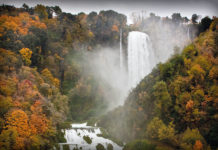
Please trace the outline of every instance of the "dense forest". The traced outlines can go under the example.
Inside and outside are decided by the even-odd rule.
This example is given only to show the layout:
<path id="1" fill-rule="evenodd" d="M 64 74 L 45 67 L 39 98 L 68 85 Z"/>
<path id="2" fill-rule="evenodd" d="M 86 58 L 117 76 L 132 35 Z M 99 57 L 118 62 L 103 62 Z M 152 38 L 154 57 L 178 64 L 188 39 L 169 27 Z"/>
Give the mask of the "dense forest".
<path id="1" fill-rule="evenodd" d="M 123 148 L 126 150 L 144 149 L 192 149 L 196 150 L 205 149 L 217 149 L 217 133 L 218 129 L 217 118 L 217 97 L 218 89 L 217 85 L 218 75 L 217 61 L 218 49 L 218 33 L 217 29 L 218 25 L 218 21 L 216 17 L 206 32 L 202 33 L 189 45 L 184 48 L 181 54 L 176 52 L 166 63 L 160 63 L 149 75 L 144 78 L 136 88 L 132 90 L 125 102 L 124 106 L 119 107 L 102 117 L 99 123 L 102 127 L 106 128 L 111 136 L 122 141 L 131 142 Z"/>
<path id="2" fill-rule="evenodd" d="M 217 62 L 218 48 L 218 21 L 216 17 L 212 18 L 206 17 L 197 22 L 198 15 L 194 14 L 190 21 L 187 17 L 183 17 L 178 13 L 174 13 L 171 18 L 162 18 L 152 13 L 147 19 L 135 17 L 134 24 L 126 25 L 127 17 L 112 10 L 88 13 L 90 14 L 81 13 L 74 15 L 63 12 L 58 6 L 52 7 L 40 5 L 33 7 L 24 4 L 21 8 L 5 5 L 0 6 L 0 150 L 17 149 L 51 149 L 59 143 L 65 141 L 62 129 L 70 128 L 70 122 L 83 121 L 97 122 L 100 126 L 105 128 L 109 137 L 121 142 L 129 143 L 123 149 L 128 150 L 134 150 L 146 147 L 150 149 L 217 149 L 218 126 L 217 122 L 218 72 Z M 123 36 L 122 46 L 126 50 L 128 32 L 135 30 L 155 33 L 152 38 L 155 49 L 160 49 L 158 41 L 154 41 L 156 36 L 161 33 L 156 22 L 161 20 L 164 30 L 169 30 L 173 25 L 178 37 L 182 34 L 179 26 L 183 25 L 183 31 L 187 25 L 192 29 L 189 40 L 194 42 L 184 48 L 181 53 L 178 47 L 175 48 L 175 54 L 165 63 L 160 63 L 149 75 L 144 78 L 136 88 L 131 91 L 124 105 L 110 111 L 108 107 L 117 101 L 113 96 L 114 92 L 109 84 L 101 82 L 86 66 L 90 65 L 86 58 L 91 56 L 93 52 L 98 51 L 105 47 L 110 47 L 115 51 L 119 48 L 120 28 Z M 177 46 L 179 41 L 175 41 L 172 47 Z"/>
<path id="3" fill-rule="evenodd" d="M 52 7 L 48 7 L 40 5 L 30 9 L 25 3 L 22 8 L 16 8 L 12 6 L 4 5 L 0 6 L 0 43 L 1 47 L 0 60 L 0 69 L 1 73 L 0 77 L 0 98 L 1 96 L 0 107 L 1 114 L 0 141 L 1 149 L 50 149 L 59 142 L 64 142 L 63 133 L 59 130 L 70 127 L 68 121 L 75 121 L 86 120 L 93 116 L 100 115 L 107 105 L 102 88 L 109 88 L 105 85 L 100 85 L 91 74 L 86 74 L 87 71 L 84 66 L 86 62 L 82 57 L 85 52 L 93 51 L 93 47 L 116 45 L 119 38 L 119 28 L 125 28 L 126 22 L 126 17 L 113 11 L 101 11 L 98 15 L 95 11 L 88 15 L 81 13 L 77 15 L 62 12 L 58 6 Z"/>

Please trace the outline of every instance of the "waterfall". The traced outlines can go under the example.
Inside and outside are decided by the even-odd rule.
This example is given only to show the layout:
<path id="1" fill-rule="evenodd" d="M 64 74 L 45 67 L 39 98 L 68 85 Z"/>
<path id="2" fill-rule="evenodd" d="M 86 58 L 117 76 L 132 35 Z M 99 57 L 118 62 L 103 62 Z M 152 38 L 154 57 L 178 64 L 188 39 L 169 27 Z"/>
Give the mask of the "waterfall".
<path id="1" fill-rule="evenodd" d="M 120 29 L 120 68 L 122 72 L 123 66 L 123 56 L 122 43 L 122 29 Z"/>
<path id="2" fill-rule="evenodd" d="M 155 62 L 154 52 L 152 51 L 152 47 L 151 42 L 148 35 L 145 33 L 140 32 L 136 31 L 133 31 L 129 33 L 128 38 L 128 80 L 129 88 L 133 88 L 147 75 L 151 72 L 156 63 Z"/>
<path id="3" fill-rule="evenodd" d="M 188 34 L 188 40 L 190 40 L 190 30 L 188 26 L 187 36 Z"/>
<path id="4" fill-rule="evenodd" d="M 190 35 L 189 26 L 188 29 L 187 34 L 188 40 L 190 40 Z"/>
<path id="5" fill-rule="evenodd" d="M 59 143 L 59 145 L 68 145 L 70 150 L 78 149 L 82 148 L 82 150 L 95 150 L 98 143 L 100 143 L 106 148 L 108 144 L 112 144 L 114 150 L 122 150 L 122 147 L 118 145 L 112 141 L 98 135 L 102 134 L 102 133 L 99 127 L 94 126 L 88 126 L 87 123 L 75 123 L 71 125 L 73 129 L 69 129 L 65 130 L 65 138 L 67 142 L 65 143 Z M 91 139 L 91 143 L 87 143 L 85 139 L 84 140 L 84 136 L 88 137 Z"/>

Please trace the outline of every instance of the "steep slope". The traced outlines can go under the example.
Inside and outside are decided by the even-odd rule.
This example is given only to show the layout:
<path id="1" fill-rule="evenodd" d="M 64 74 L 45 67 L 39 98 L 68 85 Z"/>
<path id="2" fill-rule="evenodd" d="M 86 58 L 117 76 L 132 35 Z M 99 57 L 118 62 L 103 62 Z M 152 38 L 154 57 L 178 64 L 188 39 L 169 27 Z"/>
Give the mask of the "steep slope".
<path id="1" fill-rule="evenodd" d="M 212 149 L 216 149 L 217 145 L 217 130 L 218 132 L 217 115 L 218 79 L 218 61 L 217 57 L 218 53 L 218 19 L 216 17 L 208 30 L 200 35 L 193 43 L 184 48 L 181 54 L 174 54 L 166 63 L 158 65 L 152 72 L 152 73 L 145 77 L 129 95 L 124 105 L 110 112 L 99 120 L 99 124 L 103 127 L 107 128 L 109 132 L 113 137 L 121 140 L 127 142 L 137 139 L 147 139 L 160 147 L 160 145 L 164 145 L 174 149 L 205 149 L 210 145 Z"/>
<path id="2" fill-rule="evenodd" d="M 64 142 L 64 140 L 58 138 L 63 138 L 63 133 L 60 132 L 60 129 L 66 119 L 68 111 L 68 98 L 60 93 L 59 86 L 59 80 L 53 77 L 50 71 L 47 69 L 42 70 L 41 75 L 35 68 L 31 68 L 23 65 L 22 60 L 20 56 L 11 51 L 0 48 L 0 133 L 0 149 L 4 150 L 11 149 L 51 149 L 58 142 Z"/>
<path id="3" fill-rule="evenodd" d="M 13 6 L 3 5 L 0 6 L 0 149 L 51 149 L 60 142 L 65 142 L 61 129 L 67 128 L 69 124 L 65 122 L 67 119 L 71 121 L 85 120 L 98 115 L 105 111 L 107 107 L 105 99 L 105 94 L 103 90 L 105 86 L 96 81 L 93 76 L 87 75 L 85 67 L 87 62 L 83 58 L 88 51 L 94 51 L 95 47 L 100 44 L 108 46 L 114 45 L 118 45 L 117 39 L 119 38 L 119 28 L 125 28 L 126 16 L 113 11 L 102 11 L 98 14 L 94 13 L 87 14 L 81 13 L 77 15 L 73 15 L 69 13 L 62 12 L 58 6 L 44 6 L 40 4 L 34 7 L 30 7 L 25 4 L 20 9 Z"/>

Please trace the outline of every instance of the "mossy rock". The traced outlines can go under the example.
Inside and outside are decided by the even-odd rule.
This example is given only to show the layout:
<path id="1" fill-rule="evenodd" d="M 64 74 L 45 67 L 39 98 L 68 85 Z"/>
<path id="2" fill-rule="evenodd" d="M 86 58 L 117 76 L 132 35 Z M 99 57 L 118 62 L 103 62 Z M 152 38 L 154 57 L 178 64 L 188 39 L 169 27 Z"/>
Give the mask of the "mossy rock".
<path id="1" fill-rule="evenodd" d="M 92 142 L 92 139 L 88 136 L 83 136 L 83 139 L 89 144 L 93 143 Z"/>
<path id="2" fill-rule="evenodd" d="M 96 147 L 96 150 L 106 150 L 102 144 L 98 143 Z"/>
<path id="3" fill-rule="evenodd" d="M 107 146 L 107 150 L 113 150 L 113 146 L 110 142 Z"/>

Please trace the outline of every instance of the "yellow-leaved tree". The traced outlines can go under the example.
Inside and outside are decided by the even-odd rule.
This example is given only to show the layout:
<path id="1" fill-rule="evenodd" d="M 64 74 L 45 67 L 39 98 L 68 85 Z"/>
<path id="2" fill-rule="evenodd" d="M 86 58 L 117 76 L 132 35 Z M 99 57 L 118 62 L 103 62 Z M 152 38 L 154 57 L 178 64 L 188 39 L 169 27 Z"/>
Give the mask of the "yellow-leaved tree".
<path id="1" fill-rule="evenodd" d="M 42 70 L 41 73 L 42 75 L 45 79 L 45 81 L 49 81 L 48 82 L 56 87 L 59 87 L 60 86 L 60 82 L 59 79 L 58 79 L 54 77 L 53 76 L 51 72 L 46 68 Z"/>
<path id="2" fill-rule="evenodd" d="M 28 65 L 32 64 L 31 63 L 31 60 L 32 52 L 29 48 L 23 48 L 19 51 L 25 64 Z"/>

